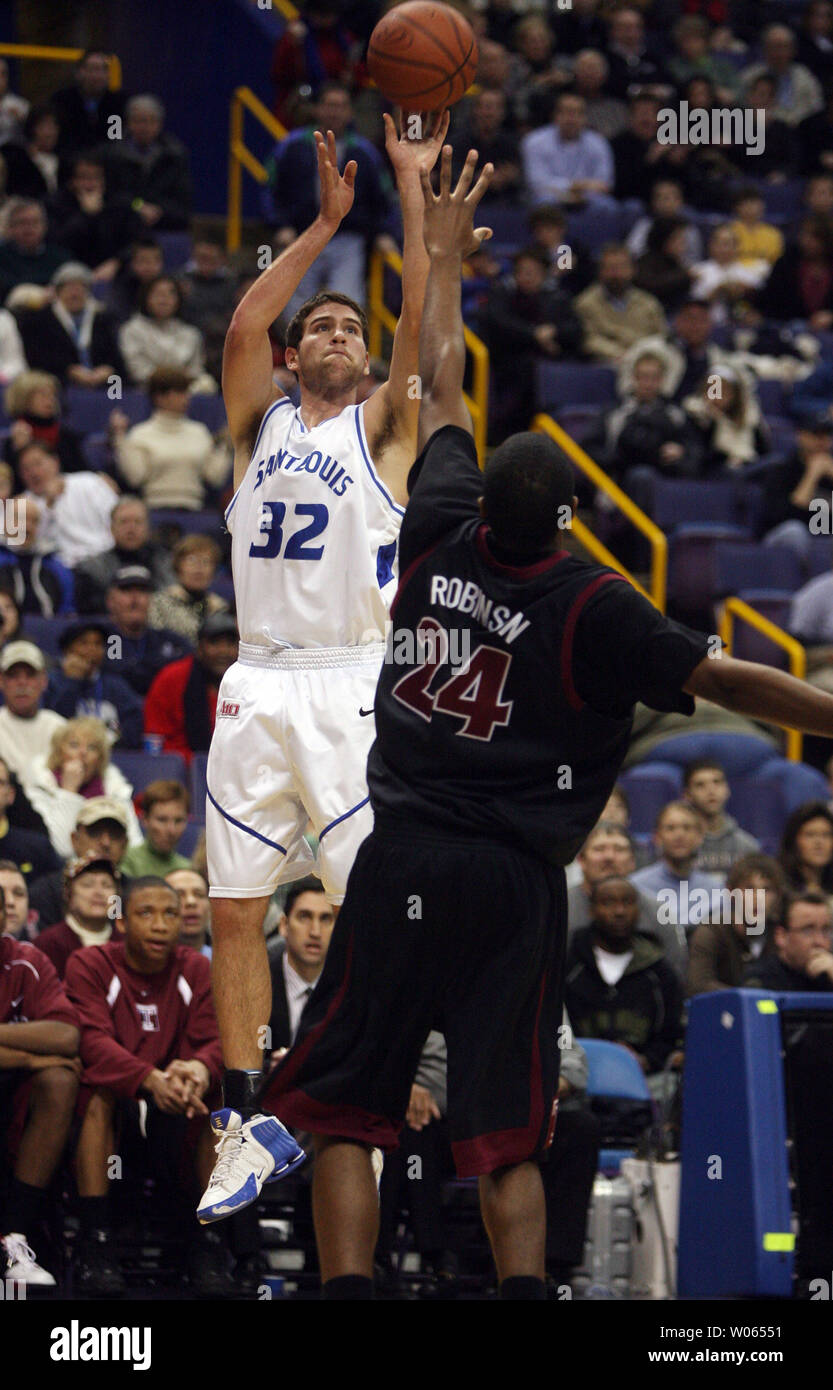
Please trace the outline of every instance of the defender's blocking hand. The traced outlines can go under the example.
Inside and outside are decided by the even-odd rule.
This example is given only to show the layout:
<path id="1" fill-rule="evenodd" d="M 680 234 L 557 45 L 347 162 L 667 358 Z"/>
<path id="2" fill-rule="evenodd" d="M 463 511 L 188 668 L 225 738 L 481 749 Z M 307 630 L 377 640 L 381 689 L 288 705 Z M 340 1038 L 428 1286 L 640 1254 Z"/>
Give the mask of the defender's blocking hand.
<path id="1" fill-rule="evenodd" d="M 320 184 L 320 200 L 321 216 L 324 221 L 338 225 L 352 208 L 357 164 L 355 160 L 349 160 L 341 177 L 338 172 L 335 136 L 331 130 L 327 131 L 326 139 L 317 129 L 314 133 L 317 153 Z"/>
<path id="2" fill-rule="evenodd" d="M 442 150 L 439 196 L 434 195 L 428 170 L 420 169 L 420 176 L 424 200 L 424 214 L 423 231 L 426 249 L 431 256 L 454 252 L 465 257 L 479 249 L 482 243 L 493 235 L 488 227 L 473 228 L 474 213 L 490 182 L 494 171 L 493 164 L 486 164 L 473 188 L 471 186 L 478 155 L 476 150 L 470 150 L 456 187 L 452 193 L 451 186 L 452 149 L 446 145 Z"/>
<path id="3" fill-rule="evenodd" d="M 408 127 L 403 131 L 403 111 L 397 107 L 396 124 L 390 114 L 383 113 L 386 149 L 398 179 L 412 175 L 417 178 L 422 168 L 429 172 L 433 169 L 448 132 L 450 119 L 448 110 L 431 113 L 408 113 L 407 122 Z M 418 117 L 420 134 L 417 139 L 409 132 L 412 115 Z"/>

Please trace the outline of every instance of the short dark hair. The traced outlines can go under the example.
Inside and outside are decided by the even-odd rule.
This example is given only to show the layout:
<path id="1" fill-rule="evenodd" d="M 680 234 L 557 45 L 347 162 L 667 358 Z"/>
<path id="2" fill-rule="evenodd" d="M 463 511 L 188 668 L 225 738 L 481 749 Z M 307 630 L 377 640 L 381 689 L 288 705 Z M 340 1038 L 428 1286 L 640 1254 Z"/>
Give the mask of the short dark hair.
<path id="1" fill-rule="evenodd" d="M 497 447 L 485 467 L 483 478 L 483 496 L 484 516 L 499 544 L 520 553 L 533 553 L 540 550 L 553 540 L 557 529 L 559 508 L 571 506 L 575 485 L 573 466 L 566 454 L 553 440 L 540 433 L 524 432 L 511 435 Z"/>
<path id="2" fill-rule="evenodd" d="M 533 232 L 539 225 L 551 225 L 566 226 L 566 215 L 559 205 L 551 203 L 540 205 L 530 211 L 528 219 L 529 227 Z"/>
<path id="3" fill-rule="evenodd" d="M 143 875 L 125 881 L 122 894 L 121 913 L 121 918 L 126 920 L 129 904 L 136 893 L 145 889 L 156 888 L 162 888 L 172 895 L 179 906 L 179 896 L 176 890 L 163 877 L 156 875 Z"/>
<path id="4" fill-rule="evenodd" d="M 638 899 L 638 890 L 635 884 L 625 874 L 610 874 L 590 885 L 589 891 L 589 895 L 591 902 L 595 901 L 599 889 L 613 882 L 618 882 L 625 883 L 632 891 L 635 897 Z"/>
<path id="5" fill-rule="evenodd" d="M 774 857 L 763 853 L 751 853 L 736 860 L 729 868 L 726 879 L 726 886 L 729 890 L 739 887 L 754 874 L 769 880 L 775 892 L 782 896 L 786 890 L 786 879 L 782 867 Z"/>
<path id="6" fill-rule="evenodd" d="M 167 273 L 163 273 L 155 277 L 143 288 L 139 296 L 139 310 L 142 314 L 146 314 L 148 301 L 154 290 L 160 283 L 166 282 L 173 286 L 177 299 L 177 307 L 174 314 L 179 316 L 183 305 L 183 297 L 181 288 L 175 277 Z"/>
<path id="7" fill-rule="evenodd" d="M 360 321 L 365 346 L 369 346 L 369 326 L 365 309 L 348 295 L 335 291 L 322 290 L 316 293 L 301 306 L 286 327 L 285 346 L 297 349 L 303 336 L 304 328 L 307 320 L 316 309 L 325 303 L 331 302 L 341 304 L 353 309 Z"/>
<path id="8" fill-rule="evenodd" d="M 737 208 L 742 202 L 753 199 L 764 202 L 764 196 L 760 189 L 754 185 L 749 184 L 743 186 L 736 191 L 732 198 L 732 207 Z"/>
<path id="9" fill-rule="evenodd" d="M 517 267 L 518 263 L 523 260 L 528 260 L 535 261 L 544 271 L 548 271 L 550 264 L 549 259 L 545 251 L 540 247 L 536 245 L 526 245 L 517 250 L 512 257 L 512 261 L 513 267 Z"/>
<path id="10" fill-rule="evenodd" d="M 45 119 L 51 119 L 60 127 L 57 115 L 49 104 L 34 105 L 28 112 L 23 124 L 23 134 L 25 139 L 31 139 L 38 125 Z"/>
<path id="11" fill-rule="evenodd" d="M 179 368 L 171 366 L 163 366 L 155 369 L 148 378 L 147 391 L 152 402 L 159 395 L 174 391 L 188 391 L 192 378 L 188 373 Z"/>
<path id="12" fill-rule="evenodd" d="M 145 786 L 140 798 L 142 812 L 146 817 L 157 804 L 175 801 L 183 806 L 187 813 L 190 809 L 190 797 L 187 788 L 181 783 L 172 779 L 156 779 Z"/>
<path id="13" fill-rule="evenodd" d="M 782 909 L 779 923 L 785 930 L 789 930 L 789 919 L 792 908 L 799 903 L 805 903 L 817 906 L 823 906 L 830 912 L 830 899 L 826 894 L 817 889 L 805 889 L 805 890 L 785 893 L 782 900 Z"/>
<path id="14" fill-rule="evenodd" d="M 654 824 L 654 831 L 658 830 L 661 826 L 666 815 L 670 812 L 684 812 L 693 818 L 698 824 L 702 824 L 700 814 L 693 805 L 679 798 L 675 798 L 664 805 L 657 814 Z"/>
<path id="15" fill-rule="evenodd" d="M 715 759 L 707 757 L 703 757 L 692 761 L 686 764 L 683 773 L 683 788 L 687 789 L 692 779 L 698 772 L 707 770 L 720 772 L 725 777 L 725 770 L 719 761 Z"/>
<path id="16" fill-rule="evenodd" d="M 325 893 L 325 889 L 321 881 L 312 875 L 293 882 L 290 886 L 285 899 L 283 910 L 285 916 L 289 917 L 297 900 L 305 892 Z"/>

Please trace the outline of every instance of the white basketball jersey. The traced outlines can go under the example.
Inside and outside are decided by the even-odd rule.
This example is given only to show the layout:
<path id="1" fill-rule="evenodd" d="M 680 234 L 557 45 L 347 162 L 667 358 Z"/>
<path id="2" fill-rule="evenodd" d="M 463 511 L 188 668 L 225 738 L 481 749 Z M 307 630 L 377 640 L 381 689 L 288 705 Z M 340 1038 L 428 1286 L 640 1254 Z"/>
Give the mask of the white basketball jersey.
<path id="1" fill-rule="evenodd" d="M 232 565 L 240 638 L 255 646 L 329 647 L 350 646 L 383 640 L 388 612 L 397 584 L 397 543 L 404 509 L 396 505 L 378 477 L 370 457 L 361 405 L 349 405 L 334 417 L 308 430 L 298 410 L 286 396 L 271 405 L 263 418 L 247 472 L 226 513 L 226 524 L 232 535 Z"/>

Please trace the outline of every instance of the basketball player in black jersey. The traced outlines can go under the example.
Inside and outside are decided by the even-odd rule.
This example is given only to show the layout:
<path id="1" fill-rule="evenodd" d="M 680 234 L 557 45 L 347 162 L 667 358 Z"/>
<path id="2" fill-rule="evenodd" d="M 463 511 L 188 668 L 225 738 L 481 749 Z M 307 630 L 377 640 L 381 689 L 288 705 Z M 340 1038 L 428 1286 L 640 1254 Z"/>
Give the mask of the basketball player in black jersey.
<path id="1" fill-rule="evenodd" d="M 462 261 L 488 233 L 472 231 L 474 211 L 490 180 L 489 165 L 473 188 L 474 152 L 452 193 L 450 148 L 443 150 L 439 198 L 424 176 L 425 240 L 431 262 L 420 340 L 421 403 L 418 458 L 411 472 L 389 658 L 382 670 L 375 701 L 377 735 L 367 770 L 376 828 L 359 849 L 321 979 L 309 1002 L 295 1046 L 266 1086 L 263 1101 L 282 1121 L 316 1135 L 313 1201 L 325 1298 L 369 1298 L 379 1209 L 369 1149 L 395 1145 L 424 1039 L 432 1027 L 443 1030 L 448 1046 L 448 1116 L 457 1172 L 479 1178 L 482 1211 L 504 1298 L 540 1299 L 544 1297 L 545 1202 L 537 1160 L 552 1138 L 567 918 L 563 871 L 602 812 L 626 753 L 634 703 L 691 714 L 696 694 L 741 712 L 833 737 L 833 698 L 774 669 L 713 655 L 709 638 L 665 618 L 620 575 L 564 553 L 559 522 L 574 504 L 572 468 L 564 455 L 544 436 L 523 433 L 506 439 L 480 474 L 463 394 L 464 344 L 460 306 Z"/>

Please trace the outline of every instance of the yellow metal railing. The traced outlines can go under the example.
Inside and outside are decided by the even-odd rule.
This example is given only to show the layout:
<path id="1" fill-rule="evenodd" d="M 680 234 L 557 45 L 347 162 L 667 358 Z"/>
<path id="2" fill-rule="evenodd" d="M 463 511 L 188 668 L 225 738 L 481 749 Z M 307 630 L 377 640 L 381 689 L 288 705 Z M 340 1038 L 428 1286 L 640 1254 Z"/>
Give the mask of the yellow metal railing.
<path id="1" fill-rule="evenodd" d="M 0 43 L 0 56 L 22 59 L 30 59 L 76 63 L 82 58 L 85 50 L 80 48 L 69 48 L 26 44 Z M 111 90 L 119 90 L 122 84 L 122 68 L 117 55 L 109 54 L 109 86 Z"/>
<path id="2" fill-rule="evenodd" d="M 720 609 L 719 633 L 729 654 L 731 650 L 735 619 L 746 622 L 775 644 L 783 649 L 788 655 L 791 675 L 802 680 L 806 675 L 806 651 L 802 644 L 743 600 L 734 595 L 725 599 Z M 801 761 L 803 741 L 802 733 L 794 729 L 787 729 L 787 757 L 794 761 Z"/>
<path id="3" fill-rule="evenodd" d="M 622 564 L 578 517 L 573 517 L 571 530 L 583 546 L 600 562 L 613 568 L 623 575 L 664 614 L 666 605 L 668 545 L 667 538 L 657 525 L 624 493 L 561 426 L 547 414 L 537 414 L 530 427 L 535 431 L 547 433 L 564 451 L 585 476 L 611 499 L 616 506 L 647 539 L 651 547 L 651 572 L 650 593 L 646 591 Z"/>
<path id="4" fill-rule="evenodd" d="M 386 265 L 401 277 L 402 259 L 398 252 L 376 252 L 371 257 L 369 278 L 368 313 L 370 332 L 370 353 L 377 356 L 381 355 L 383 328 L 392 334 L 396 327 L 396 317 L 384 302 L 384 269 Z M 466 403 L 472 416 L 475 443 L 482 468 L 485 458 L 487 432 L 489 356 L 486 346 L 468 327 L 464 326 L 465 345 L 473 360 L 472 395 L 465 394 Z"/>
<path id="5" fill-rule="evenodd" d="M 246 109 L 258 120 L 276 140 L 283 139 L 288 132 L 272 113 L 248 87 L 238 87 L 233 94 L 230 109 L 230 132 L 226 242 L 228 251 L 235 252 L 240 248 L 242 223 L 242 175 L 244 167 L 260 184 L 266 183 L 268 176 L 266 168 L 247 147 L 244 140 L 244 118 Z"/>

